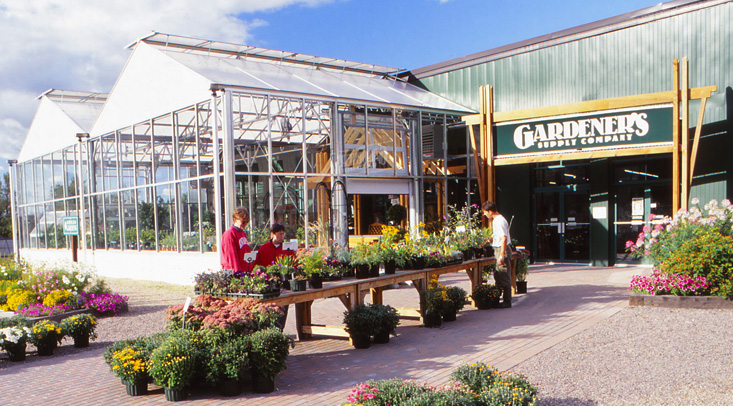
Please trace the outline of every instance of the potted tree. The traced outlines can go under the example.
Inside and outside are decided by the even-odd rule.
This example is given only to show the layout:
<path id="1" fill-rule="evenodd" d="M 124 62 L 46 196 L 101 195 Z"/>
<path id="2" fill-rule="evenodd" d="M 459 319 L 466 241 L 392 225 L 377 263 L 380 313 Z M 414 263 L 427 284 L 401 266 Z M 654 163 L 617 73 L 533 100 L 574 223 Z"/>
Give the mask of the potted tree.
<path id="1" fill-rule="evenodd" d="M 358 349 L 362 349 L 369 348 L 371 337 L 380 329 L 379 320 L 375 311 L 365 304 L 361 304 L 352 310 L 344 312 L 344 319 L 345 329 L 350 335 L 352 345 Z"/>
<path id="2" fill-rule="evenodd" d="M 374 343 L 388 343 L 391 335 L 396 335 L 396 328 L 400 321 L 398 312 L 395 308 L 388 305 L 378 304 L 370 304 L 369 307 L 375 313 L 377 326 L 373 334 L 374 336 Z"/>
<path id="3" fill-rule="evenodd" d="M 74 341 L 74 347 L 81 348 L 89 346 L 90 339 L 95 340 L 97 336 L 95 331 L 97 324 L 96 318 L 90 314 L 86 314 L 73 315 L 62 320 L 61 327 L 64 335 L 71 336 Z"/>
<path id="4" fill-rule="evenodd" d="M 293 341 L 280 330 L 276 328 L 267 328 L 269 329 L 260 330 L 249 336 L 249 357 L 252 368 L 252 379 L 254 391 L 258 393 L 269 393 L 274 391 L 274 384 L 275 376 L 287 368 L 286 361 L 289 355 L 289 349 L 294 346 Z"/>

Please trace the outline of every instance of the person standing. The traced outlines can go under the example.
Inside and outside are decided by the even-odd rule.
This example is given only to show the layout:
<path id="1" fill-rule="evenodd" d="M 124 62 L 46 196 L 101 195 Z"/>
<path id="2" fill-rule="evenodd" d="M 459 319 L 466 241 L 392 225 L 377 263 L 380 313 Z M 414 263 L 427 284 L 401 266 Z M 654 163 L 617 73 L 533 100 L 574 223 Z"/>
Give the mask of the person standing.
<path id="1" fill-rule="evenodd" d="M 283 250 L 283 244 L 285 236 L 285 229 L 283 225 L 275 222 L 270 229 L 270 241 L 262 245 L 257 252 L 255 263 L 255 265 L 260 265 L 266 267 L 275 263 L 276 259 L 282 256 L 295 256 L 295 252 L 291 250 Z"/>
<path id="2" fill-rule="evenodd" d="M 241 207 L 234 210 L 233 215 L 233 223 L 232 227 L 225 231 L 222 237 L 221 258 L 221 264 L 223 269 L 230 269 L 237 273 L 243 273 L 251 271 L 253 265 L 244 261 L 244 254 L 251 252 L 251 248 L 249 244 L 247 235 L 244 229 L 249 222 L 249 216 L 248 211 Z"/>
<path id="3" fill-rule="evenodd" d="M 503 291 L 503 301 L 501 307 L 506 308 L 511 308 L 511 257 L 511 250 L 509 246 L 511 239 L 509 231 L 509 225 L 507 221 L 498 211 L 497 204 L 491 201 L 486 201 L 482 206 L 482 214 L 492 221 L 492 237 L 491 242 L 496 260 L 496 265 L 494 275 L 495 282 L 497 287 L 501 287 Z"/>

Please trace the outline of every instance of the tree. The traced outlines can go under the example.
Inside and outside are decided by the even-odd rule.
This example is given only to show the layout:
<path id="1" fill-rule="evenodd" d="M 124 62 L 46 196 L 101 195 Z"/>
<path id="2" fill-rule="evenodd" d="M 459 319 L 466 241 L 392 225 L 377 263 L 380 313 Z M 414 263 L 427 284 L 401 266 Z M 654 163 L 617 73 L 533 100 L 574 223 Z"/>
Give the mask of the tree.
<path id="1" fill-rule="evenodd" d="M 11 213 L 10 188 L 9 173 L 5 173 L 0 184 L 0 237 L 4 237 L 8 238 L 12 236 L 12 220 Z"/>

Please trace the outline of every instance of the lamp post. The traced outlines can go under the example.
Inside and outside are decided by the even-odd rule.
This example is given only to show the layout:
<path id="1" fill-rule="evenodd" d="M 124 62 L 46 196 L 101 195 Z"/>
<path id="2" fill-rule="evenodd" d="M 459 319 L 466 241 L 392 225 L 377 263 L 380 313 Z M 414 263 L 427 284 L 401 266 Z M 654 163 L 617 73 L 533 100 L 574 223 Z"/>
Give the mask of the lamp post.
<path id="1" fill-rule="evenodd" d="M 18 226 L 17 225 L 16 212 L 15 189 L 15 170 L 14 165 L 17 165 L 17 160 L 9 160 L 7 161 L 9 168 L 9 196 L 11 212 L 11 236 L 13 247 L 13 252 L 14 260 L 16 263 L 20 260 Z"/>
<path id="2" fill-rule="evenodd" d="M 88 140 L 91 136 L 87 133 L 77 133 L 76 136 L 79 142 L 78 155 L 78 172 L 76 185 L 79 198 L 78 210 L 79 216 L 81 238 L 77 237 L 77 241 L 72 236 L 72 247 L 74 262 L 77 262 L 76 249 L 80 240 L 82 252 L 84 253 L 84 260 L 86 263 L 86 224 L 84 192 L 83 165 L 84 165 L 83 160 L 82 146 L 84 140 Z"/>

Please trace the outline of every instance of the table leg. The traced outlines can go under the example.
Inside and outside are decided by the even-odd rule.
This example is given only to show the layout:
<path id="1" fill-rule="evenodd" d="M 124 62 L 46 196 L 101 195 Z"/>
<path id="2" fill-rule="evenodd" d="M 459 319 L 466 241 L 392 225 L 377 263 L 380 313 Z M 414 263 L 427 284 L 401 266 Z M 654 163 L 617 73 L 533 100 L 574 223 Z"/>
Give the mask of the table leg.
<path id="1" fill-rule="evenodd" d="M 295 304 L 296 318 L 296 330 L 297 336 L 299 341 L 307 340 L 311 338 L 311 334 L 303 332 L 303 326 L 308 326 L 312 324 L 312 316 L 311 309 L 312 301 L 307 301 Z"/>

